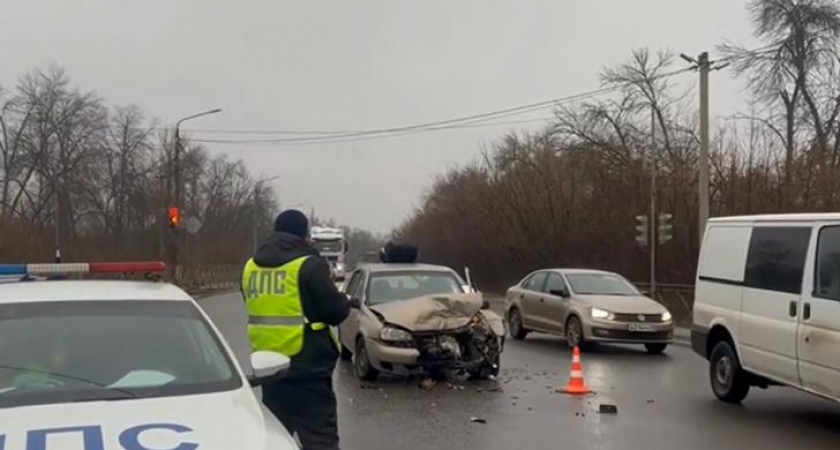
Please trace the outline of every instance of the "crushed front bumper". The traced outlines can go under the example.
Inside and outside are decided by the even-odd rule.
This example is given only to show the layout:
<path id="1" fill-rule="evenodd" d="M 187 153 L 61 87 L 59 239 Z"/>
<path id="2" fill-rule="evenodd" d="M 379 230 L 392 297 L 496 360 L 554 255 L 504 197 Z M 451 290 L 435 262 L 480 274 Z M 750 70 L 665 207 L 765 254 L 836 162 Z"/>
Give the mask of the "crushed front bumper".
<path id="1" fill-rule="evenodd" d="M 460 330 L 456 332 L 447 332 L 415 334 L 414 339 L 410 346 L 399 346 L 367 338 L 366 343 L 370 361 L 374 368 L 381 371 L 402 374 L 420 371 L 433 372 L 462 371 L 472 371 L 480 369 L 484 366 L 498 364 L 499 356 L 503 348 L 503 336 L 489 335 L 473 331 Z"/>

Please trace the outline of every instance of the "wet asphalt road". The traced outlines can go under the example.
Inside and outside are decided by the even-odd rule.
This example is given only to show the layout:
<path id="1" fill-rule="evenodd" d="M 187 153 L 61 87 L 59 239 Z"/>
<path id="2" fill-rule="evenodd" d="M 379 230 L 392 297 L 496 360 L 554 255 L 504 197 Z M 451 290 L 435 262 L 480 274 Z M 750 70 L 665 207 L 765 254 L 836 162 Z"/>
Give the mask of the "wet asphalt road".
<path id="1" fill-rule="evenodd" d="M 342 448 L 346 450 L 425 450 L 512 450 L 603 449 L 607 450 L 808 449 L 836 449 L 840 444 L 840 405 L 786 388 L 754 389 L 742 406 L 727 405 L 715 400 L 708 386 L 706 362 L 685 347 L 673 345 L 664 356 L 651 356 L 632 346 L 601 346 L 583 354 L 582 359 L 586 381 L 598 394 L 585 398 L 571 398 L 554 392 L 567 380 L 571 354 L 557 338 L 532 335 L 523 342 L 509 341 L 502 359 L 502 371 L 497 381 L 439 383 L 429 391 L 419 389 L 419 379 L 385 378 L 370 386 L 362 386 L 354 377 L 349 363 L 340 363 L 336 375 Z M 205 298 L 199 302 L 222 330 L 244 365 L 248 349 L 244 326 L 244 310 L 238 293 Z M 598 414 L 598 406 L 603 403 L 617 405 L 617 415 Z M 473 417 L 484 419 L 486 423 L 471 422 Z"/>

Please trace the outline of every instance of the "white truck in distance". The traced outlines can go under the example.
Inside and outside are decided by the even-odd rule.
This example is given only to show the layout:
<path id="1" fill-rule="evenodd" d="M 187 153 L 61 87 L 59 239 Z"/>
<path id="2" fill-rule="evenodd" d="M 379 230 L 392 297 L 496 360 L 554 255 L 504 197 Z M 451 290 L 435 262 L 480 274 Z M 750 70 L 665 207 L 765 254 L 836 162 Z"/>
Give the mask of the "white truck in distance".
<path id="1" fill-rule="evenodd" d="M 318 251 L 322 257 L 328 260 L 334 277 L 337 281 L 344 281 L 346 273 L 345 256 L 347 252 L 347 245 L 343 230 L 337 228 L 316 226 L 311 229 L 310 237 L 312 244 Z"/>

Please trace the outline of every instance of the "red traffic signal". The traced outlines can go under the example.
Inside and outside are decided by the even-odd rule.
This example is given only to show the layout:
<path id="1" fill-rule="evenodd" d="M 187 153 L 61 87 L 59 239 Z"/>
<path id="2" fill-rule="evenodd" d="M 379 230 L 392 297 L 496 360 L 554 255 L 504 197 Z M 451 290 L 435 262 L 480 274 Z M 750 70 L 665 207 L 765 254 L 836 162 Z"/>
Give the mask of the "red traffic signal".
<path id="1" fill-rule="evenodd" d="M 181 221 L 179 207 L 173 206 L 169 208 L 168 216 L 169 218 L 169 224 L 170 228 L 175 228 L 180 226 Z"/>

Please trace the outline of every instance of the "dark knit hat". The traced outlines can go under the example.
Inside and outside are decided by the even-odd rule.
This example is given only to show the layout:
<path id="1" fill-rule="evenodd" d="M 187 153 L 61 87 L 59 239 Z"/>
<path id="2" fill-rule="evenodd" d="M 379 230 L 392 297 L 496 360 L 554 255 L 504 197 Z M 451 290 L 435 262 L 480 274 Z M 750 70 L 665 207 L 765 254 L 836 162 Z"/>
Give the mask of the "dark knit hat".
<path id="1" fill-rule="evenodd" d="M 309 231 L 309 222 L 306 216 L 301 212 L 297 210 L 286 210 L 278 215 L 275 221 L 275 232 L 284 232 L 292 234 L 304 239 L 308 237 Z"/>

